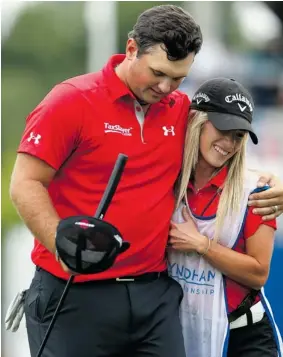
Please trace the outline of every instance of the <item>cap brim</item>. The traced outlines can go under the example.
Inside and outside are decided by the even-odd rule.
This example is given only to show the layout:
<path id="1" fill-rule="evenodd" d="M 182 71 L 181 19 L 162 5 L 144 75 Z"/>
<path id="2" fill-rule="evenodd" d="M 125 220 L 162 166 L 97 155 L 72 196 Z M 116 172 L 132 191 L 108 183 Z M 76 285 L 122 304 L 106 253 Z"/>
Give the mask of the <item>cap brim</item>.
<path id="1" fill-rule="evenodd" d="M 258 139 L 250 123 L 245 119 L 241 117 L 226 113 L 207 112 L 208 118 L 217 129 L 222 130 L 244 130 L 249 132 L 251 139 L 254 144 L 258 144 Z"/>

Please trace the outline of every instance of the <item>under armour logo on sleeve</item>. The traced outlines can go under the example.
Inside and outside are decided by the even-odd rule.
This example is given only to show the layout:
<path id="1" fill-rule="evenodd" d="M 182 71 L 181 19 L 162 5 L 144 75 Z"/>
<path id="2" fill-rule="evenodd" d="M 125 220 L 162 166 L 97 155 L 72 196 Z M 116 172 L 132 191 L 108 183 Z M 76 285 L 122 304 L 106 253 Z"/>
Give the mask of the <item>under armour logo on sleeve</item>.
<path id="1" fill-rule="evenodd" d="M 31 140 L 34 140 L 34 144 L 39 144 L 39 140 L 41 139 L 41 135 L 38 134 L 36 135 L 35 136 L 33 132 L 31 132 L 29 138 L 26 140 L 29 142 L 31 142 Z"/>

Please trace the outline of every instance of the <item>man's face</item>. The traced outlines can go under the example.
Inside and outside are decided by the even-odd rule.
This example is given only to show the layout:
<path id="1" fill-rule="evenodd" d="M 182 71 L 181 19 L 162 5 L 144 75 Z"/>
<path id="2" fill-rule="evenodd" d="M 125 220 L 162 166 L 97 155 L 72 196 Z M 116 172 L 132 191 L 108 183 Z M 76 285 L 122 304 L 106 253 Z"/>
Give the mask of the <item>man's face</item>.
<path id="1" fill-rule="evenodd" d="M 147 103 L 152 104 L 158 102 L 163 98 L 178 88 L 181 83 L 188 74 L 194 60 L 194 53 L 189 54 L 185 59 L 176 61 L 169 61 L 167 58 L 167 53 L 162 49 L 160 45 L 156 45 L 150 49 L 148 53 L 136 57 L 138 51 L 135 40 L 129 38 L 127 45 L 126 54 L 128 61 L 128 66 L 126 76 L 125 74 L 127 84 L 137 98 Z"/>

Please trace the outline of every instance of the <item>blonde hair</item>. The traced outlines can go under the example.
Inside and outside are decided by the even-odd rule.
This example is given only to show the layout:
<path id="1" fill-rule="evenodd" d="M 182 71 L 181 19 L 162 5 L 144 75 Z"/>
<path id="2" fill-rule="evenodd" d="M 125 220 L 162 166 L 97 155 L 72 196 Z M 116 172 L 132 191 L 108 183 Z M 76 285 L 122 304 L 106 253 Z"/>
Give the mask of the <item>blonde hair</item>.
<path id="1" fill-rule="evenodd" d="M 218 239 L 225 217 L 239 211 L 243 190 L 243 184 L 245 164 L 246 148 L 246 143 L 248 138 L 248 134 L 247 133 L 242 141 L 238 152 L 225 163 L 228 168 L 228 172 L 220 199 L 216 215 L 216 226 L 214 239 Z M 184 150 L 182 171 L 177 184 L 176 197 L 176 207 L 178 207 L 186 195 L 188 184 L 194 173 L 199 159 L 200 141 L 200 137 L 203 126 L 208 119 L 206 112 L 196 111 L 190 111 L 188 119 L 189 121 L 187 129 Z"/>

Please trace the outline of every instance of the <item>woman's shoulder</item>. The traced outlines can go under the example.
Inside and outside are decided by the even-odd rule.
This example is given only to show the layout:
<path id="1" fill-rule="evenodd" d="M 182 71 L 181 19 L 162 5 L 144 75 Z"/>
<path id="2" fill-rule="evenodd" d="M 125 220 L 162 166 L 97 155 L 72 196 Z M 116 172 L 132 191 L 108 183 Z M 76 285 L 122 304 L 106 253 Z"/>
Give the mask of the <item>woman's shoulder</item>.
<path id="1" fill-rule="evenodd" d="M 247 210 L 247 214 L 244 229 L 244 239 L 247 239 L 255 234 L 261 224 L 263 224 L 269 226 L 275 230 L 277 229 L 276 219 L 274 219 L 267 221 L 263 220 L 263 217 L 259 215 L 254 213 L 253 211 L 255 207 L 248 207 Z"/>

